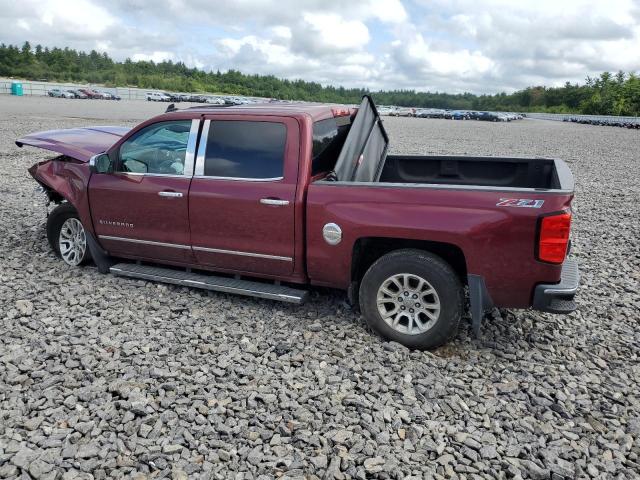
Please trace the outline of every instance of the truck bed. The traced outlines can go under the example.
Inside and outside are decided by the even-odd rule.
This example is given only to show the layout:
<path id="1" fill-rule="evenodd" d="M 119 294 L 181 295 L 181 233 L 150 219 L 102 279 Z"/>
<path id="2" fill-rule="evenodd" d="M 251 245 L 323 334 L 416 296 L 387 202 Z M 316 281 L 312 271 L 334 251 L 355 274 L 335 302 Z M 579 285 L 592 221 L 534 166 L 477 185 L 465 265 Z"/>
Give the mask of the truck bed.
<path id="1" fill-rule="evenodd" d="M 551 159 L 535 159 L 511 157 L 432 156 L 388 155 L 381 172 L 378 182 L 385 183 L 426 184 L 438 184 L 468 186 L 481 186 L 519 188 L 550 189 L 560 189 L 561 183 L 556 166 L 556 162 Z"/>
<path id="2" fill-rule="evenodd" d="M 327 180 L 356 186 L 369 185 L 390 186 L 445 186 L 460 189 L 468 188 L 549 191 L 573 192 L 573 176 L 565 163 L 560 160 L 541 158 L 505 157 L 418 155 L 389 155 L 389 139 L 379 115 L 371 99 L 365 96 L 337 156 L 333 170 L 327 175 Z"/>

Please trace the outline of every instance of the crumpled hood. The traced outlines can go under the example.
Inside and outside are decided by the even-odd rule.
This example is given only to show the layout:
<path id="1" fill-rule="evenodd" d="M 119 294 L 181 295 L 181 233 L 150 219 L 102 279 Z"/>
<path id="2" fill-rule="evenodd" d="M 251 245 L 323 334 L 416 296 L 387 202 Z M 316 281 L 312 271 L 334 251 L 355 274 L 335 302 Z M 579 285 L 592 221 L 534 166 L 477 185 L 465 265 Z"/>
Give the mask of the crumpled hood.
<path id="1" fill-rule="evenodd" d="M 109 126 L 98 126 L 94 127 L 77 128 L 39 132 L 27 135 L 15 141 L 18 148 L 27 145 L 52 151 L 86 162 L 93 156 L 107 150 L 117 142 L 124 135 L 131 130 L 127 127 Z"/>

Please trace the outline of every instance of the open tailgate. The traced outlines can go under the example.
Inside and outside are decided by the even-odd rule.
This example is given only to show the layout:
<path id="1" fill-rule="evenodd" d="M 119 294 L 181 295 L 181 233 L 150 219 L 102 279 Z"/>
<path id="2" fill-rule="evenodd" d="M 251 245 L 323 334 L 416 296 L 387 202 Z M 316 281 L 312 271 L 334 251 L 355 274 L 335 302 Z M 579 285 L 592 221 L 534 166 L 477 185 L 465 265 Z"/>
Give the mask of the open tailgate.
<path id="1" fill-rule="evenodd" d="M 355 117 L 335 166 L 334 171 L 336 181 L 343 181 L 374 182 L 378 180 L 387 154 L 389 140 L 380 117 L 372 99 L 369 95 L 365 95 Z"/>

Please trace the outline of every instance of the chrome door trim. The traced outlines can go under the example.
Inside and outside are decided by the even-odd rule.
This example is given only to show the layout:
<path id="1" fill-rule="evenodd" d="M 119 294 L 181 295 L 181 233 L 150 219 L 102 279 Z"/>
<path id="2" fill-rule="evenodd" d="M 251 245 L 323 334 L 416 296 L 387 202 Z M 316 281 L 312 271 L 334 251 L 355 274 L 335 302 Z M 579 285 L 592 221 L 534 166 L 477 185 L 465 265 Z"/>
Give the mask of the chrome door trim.
<path id="1" fill-rule="evenodd" d="M 212 248 L 201 247 L 193 246 L 193 250 L 198 251 L 210 253 L 216 253 L 233 255 L 267 259 L 284 261 L 291 262 L 294 260 L 290 257 L 270 255 L 250 252 L 237 251 Z"/>
<path id="2" fill-rule="evenodd" d="M 213 253 L 217 253 L 234 255 L 275 260 L 286 261 L 290 262 L 294 260 L 291 257 L 279 256 L 248 252 L 201 247 L 200 247 L 160 242 L 151 241 L 131 238 L 105 235 L 98 235 L 98 238 L 105 240 L 120 241 L 132 243 L 149 245 L 182 249 L 191 249 L 204 252 Z"/>
<path id="3" fill-rule="evenodd" d="M 290 201 L 286 200 L 267 198 L 263 198 L 261 199 L 260 200 L 260 204 L 274 206 L 285 206 L 289 205 Z"/>
<path id="4" fill-rule="evenodd" d="M 187 245 L 176 244 L 160 242 L 152 241 L 130 238 L 113 236 L 105 235 L 98 235 L 99 238 L 105 240 L 119 241 L 131 243 L 141 244 L 148 245 L 165 247 L 181 249 L 190 249 L 191 247 Z"/>
<path id="5" fill-rule="evenodd" d="M 165 191 L 162 191 L 158 192 L 158 195 L 162 197 L 177 198 L 181 198 L 183 197 L 183 193 L 179 192 Z"/>
<path id="6" fill-rule="evenodd" d="M 198 143 L 197 155 L 195 161 L 195 165 L 194 176 L 204 176 L 204 167 L 205 159 L 206 147 L 210 126 L 211 120 L 207 119 L 204 121 L 199 144 Z"/>

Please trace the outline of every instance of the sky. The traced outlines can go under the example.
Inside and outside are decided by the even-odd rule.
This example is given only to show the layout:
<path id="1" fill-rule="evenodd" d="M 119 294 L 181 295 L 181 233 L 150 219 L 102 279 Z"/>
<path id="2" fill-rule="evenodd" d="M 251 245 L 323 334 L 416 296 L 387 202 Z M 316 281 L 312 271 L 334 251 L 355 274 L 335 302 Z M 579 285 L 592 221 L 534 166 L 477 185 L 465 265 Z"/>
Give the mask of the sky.
<path id="1" fill-rule="evenodd" d="M 199 0 L 0 0 L 0 43 L 22 44 L 26 40 L 40 45 L 104 51 L 117 60 L 174 60 L 209 71 L 234 69 L 247 73 L 270 74 L 283 78 L 315 81 L 325 85 L 378 89 L 412 89 L 423 91 L 489 93 L 508 92 L 534 85 L 558 86 L 567 82 L 581 82 L 604 71 L 640 71 L 640 0 Z"/>

